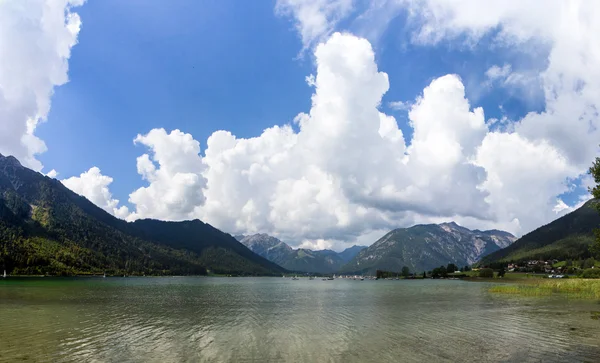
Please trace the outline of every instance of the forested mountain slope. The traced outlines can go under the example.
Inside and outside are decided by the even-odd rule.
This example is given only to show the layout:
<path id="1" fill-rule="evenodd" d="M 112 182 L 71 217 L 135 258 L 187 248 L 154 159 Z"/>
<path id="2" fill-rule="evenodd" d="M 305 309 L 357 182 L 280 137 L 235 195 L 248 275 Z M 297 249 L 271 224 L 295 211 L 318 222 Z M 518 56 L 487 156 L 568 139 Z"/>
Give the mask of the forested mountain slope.
<path id="1" fill-rule="evenodd" d="M 142 221 L 129 223 L 116 218 L 70 190 L 58 181 L 24 167 L 13 157 L 0 155 L 0 268 L 11 274 L 75 274 L 86 273 L 143 274 L 204 274 L 208 269 L 217 273 L 246 274 L 278 274 L 284 269 L 251 252 L 232 237 L 199 221 L 178 222 Z"/>
<path id="2" fill-rule="evenodd" d="M 485 256 L 481 261 L 482 264 L 489 264 L 535 260 L 557 259 L 561 260 L 572 259 L 581 259 L 590 257 L 589 247 L 594 241 L 593 229 L 600 228 L 600 215 L 594 207 L 598 200 L 590 200 L 576 210 L 559 218 L 554 221 L 523 236 L 514 243 L 508 247 Z"/>

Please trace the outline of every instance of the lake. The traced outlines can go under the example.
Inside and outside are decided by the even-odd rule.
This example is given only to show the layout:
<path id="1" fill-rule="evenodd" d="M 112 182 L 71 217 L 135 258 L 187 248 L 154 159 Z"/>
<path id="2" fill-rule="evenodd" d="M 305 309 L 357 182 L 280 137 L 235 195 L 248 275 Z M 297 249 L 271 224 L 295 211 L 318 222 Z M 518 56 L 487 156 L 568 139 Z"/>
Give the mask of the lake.
<path id="1" fill-rule="evenodd" d="M 444 280 L 368 281 L 339 280 L 331 281 L 301 279 L 265 278 L 146 277 L 110 278 L 10 278 L 0 281 L 0 361 L 107 362 L 463 362 L 559 362 L 600 361 L 600 321 L 591 319 L 591 311 L 600 311 L 600 304 L 595 301 L 568 301 L 563 298 L 519 298 L 488 293 L 489 283 Z"/>

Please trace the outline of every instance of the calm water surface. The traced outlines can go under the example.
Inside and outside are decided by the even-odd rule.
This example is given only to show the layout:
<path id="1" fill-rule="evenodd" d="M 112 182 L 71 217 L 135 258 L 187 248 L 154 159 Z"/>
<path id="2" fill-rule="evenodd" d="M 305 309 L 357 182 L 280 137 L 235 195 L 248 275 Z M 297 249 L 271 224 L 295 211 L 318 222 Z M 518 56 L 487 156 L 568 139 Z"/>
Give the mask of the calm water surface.
<path id="1" fill-rule="evenodd" d="M 561 298 L 525 299 L 490 294 L 486 283 L 430 280 L 400 281 L 291 280 L 280 278 L 211 278 L 174 277 L 164 278 L 8 279 L 0 282 L 0 361 L 103 362 L 411 362 L 577 362 L 581 361 L 600 362 L 600 321 L 591 319 L 591 312 L 600 310 L 599 302 L 565 300 Z"/>

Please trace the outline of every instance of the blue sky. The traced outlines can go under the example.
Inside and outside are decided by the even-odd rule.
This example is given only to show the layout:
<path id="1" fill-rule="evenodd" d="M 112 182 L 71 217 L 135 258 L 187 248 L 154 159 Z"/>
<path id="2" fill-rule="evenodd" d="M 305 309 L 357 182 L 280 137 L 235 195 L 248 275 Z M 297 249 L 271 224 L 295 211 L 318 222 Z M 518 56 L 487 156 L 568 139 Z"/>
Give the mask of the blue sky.
<path id="1" fill-rule="evenodd" d="M 18 98 L 0 98 L 0 115 L 9 121 L 0 142 L 0 152 L 15 154 L 28 166 L 46 173 L 54 168 L 65 185 L 121 218 L 202 219 L 232 233 L 268 232 L 296 245 L 315 248 L 342 248 L 356 241 L 368 244 L 392 227 L 453 220 L 472 228 L 501 228 L 520 235 L 572 209 L 588 198 L 585 171 L 598 151 L 596 143 L 600 122 L 594 110 L 600 92 L 596 92 L 594 72 L 600 65 L 592 38 L 594 25 L 584 18 L 600 12 L 592 3 L 581 9 L 553 0 L 546 5 L 496 1 L 486 6 L 474 0 L 401 2 L 396 0 L 362 1 L 358 0 L 198 1 L 166 1 L 66 0 L 45 8 L 35 1 L 19 8 L 7 3 L 0 7 L 0 33 L 4 31 L 7 56 L 0 65 L 0 91 Z M 26 131 L 26 119 L 45 117 L 46 121 Z M 51 27 L 44 25 L 42 14 L 55 17 Z M 560 24 L 579 24 L 580 33 Z"/>
<path id="2" fill-rule="evenodd" d="M 178 129 L 193 134 L 204 149 L 206 140 L 213 131 L 227 129 L 242 137 L 252 137 L 271 125 L 289 123 L 297 113 L 310 107 L 310 91 L 303 78 L 312 70 L 310 59 L 295 61 L 300 44 L 288 21 L 275 16 L 271 2 L 195 1 L 90 1 L 77 10 L 83 20 L 83 26 L 69 62 L 69 83 L 56 89 L 47 123 L 40 126 L 38 134 L 47 143 L 49 151 L 39 157 L 44 163 L 59 171 L 62 177 L 76 175 L 93 165 L 120 181 L 112 185 L 113 193 L 126 202 L 128 194 L 142 183 L 135 170 L 135 159 L 141 152 L 132 141 L 138 133 L 145 133 L 154 128 Z"/>

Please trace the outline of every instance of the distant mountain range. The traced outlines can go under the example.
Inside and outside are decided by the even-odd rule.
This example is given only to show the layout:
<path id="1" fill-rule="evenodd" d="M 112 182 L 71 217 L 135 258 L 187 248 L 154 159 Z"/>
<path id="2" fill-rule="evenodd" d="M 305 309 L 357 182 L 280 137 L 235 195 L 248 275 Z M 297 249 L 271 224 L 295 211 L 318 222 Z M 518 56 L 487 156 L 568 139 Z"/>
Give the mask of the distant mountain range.
<path id="1" fill-rule="evenodd" d="M 352 273 L 374 273 L 376 269 L 398 272 L 405 266 L 416 272 L 427 271 L 439 266 L 453 263 L 459 266 L 470 265 L 478 261 L 481 257 L 511 245 L 516 239 L 511 233 L 495 230 L 483 231 L 467 229 L 452 222 L 439 224 L 418 225 L 408 228 L 400 228 L 389 232 L 369 247 L 359 252 L 354 259 L 341 268 L 341 272 Z"/>
<path id="2" fill-rule="evenodd" d="M 335 273 L 346 263 L 356 256 L 366 246 L 352 246 L 339 253 L 331 250 L 321 250 L 315 251 L 308 249 L 294 249 L 277 238 L 264 234 L 257 234 L 246 236 L 235 236 L 239 241 L 251 250 L 261 256 L 291 271 L 321 273 Z"/>
<path id="3" fill-rule="evenodd" d="M 276 238 L 263 234 L 234 237 L 198 220 L 178 222 L 169 222 L 145 219 L 130 223 L 116 218 L 70 190 L 58 181 L 24 167 L 13 157 L 0 155 L 0 269 L 6 269 L 9 274 L 39 274 L 66 275 L 96 273 L 123 274 L 203 274 L 208 273 L 254 275 L 278 275 L 289 271 L 323 273 L 373 273 L 378 269 L 399 272 L 404 265 L 417 272 L 453 263 L 460 267 L 478 262 L 489 265 L 533 259 L 576 259 L 589 257 L 588 247 L 593 241 L 593 230 L 600 226 L 600 216 L 593 207 L 594 199 L 580 208 L 516 240 L 510 233 L 496 230 L 482 231 L 468 229 L 453 223 L 421 225 L 393 230 L 368 247 L 355 245 L 339 253 L 331 250 L 294 249 Z"/>
<path id="4" fill-rule="evenodd" d="M 276 264 L 252 252 L 228 234 L 198 220 L 179 222 L 168 222 L 153 220 L 139 220 L 131 224 L 116 218 L 67 188 L 60 182 L 24 167 L 13 157 L 0 155 L 0 269 L 6 269 L 9 274 L 37 274 L 68 275 L 106 272 L 110 274 L 204 274 L 208 271 L 224 274 L 246 274 L 259 275 L 280 274 L 286 271 Z"/>
<path id="5" fill-rule="evenodd" d="M 589 247 L 594 241 L 594 229 L 600 228 L 600 215 L 594 207 L 598 200 L 590 200 L 576 210 L 559 218 L 554 221 L 523 236 L 514 243 L 506 248 L 487 255 L 480 261 L 483 265 L 532 260 L 538 260 L 557 259 L 561 260 L 572 259 L 580 259 L 590 257 Z"/>

